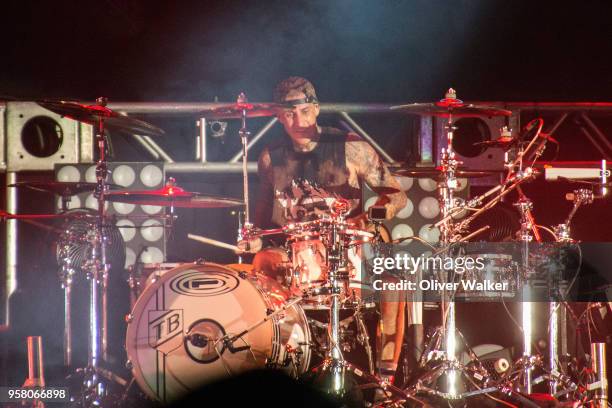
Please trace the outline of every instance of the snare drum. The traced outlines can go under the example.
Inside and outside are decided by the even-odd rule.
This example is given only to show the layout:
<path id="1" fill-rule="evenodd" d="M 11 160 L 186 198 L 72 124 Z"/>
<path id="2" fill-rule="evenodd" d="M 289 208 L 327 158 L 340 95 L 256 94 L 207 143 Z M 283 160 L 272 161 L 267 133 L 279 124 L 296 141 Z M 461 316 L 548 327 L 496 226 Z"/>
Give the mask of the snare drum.
<path id="1" fill-rule="evenodd" d="M 282 369 L 296 377 L 304 373 L 310 365 L 310 331 L 302 308 L 297 303 L 287 307 L 290 293 L 269 277 L 236 271 L 218 264 L 206 263 L 202 264 L 185 264 L 162 273 L 155 282 L 145 288 L 138 300 L 128 320 L 126 347 L 135 380 L 144 392 L 153 399 L 164 402 L 171 401 L 210 381 L 253 369 L 269 367 Z M 271 311 L 280 313 L 264 322 Z M 228 340 L 248 329 L 252 329 L 238 338 Z"/>

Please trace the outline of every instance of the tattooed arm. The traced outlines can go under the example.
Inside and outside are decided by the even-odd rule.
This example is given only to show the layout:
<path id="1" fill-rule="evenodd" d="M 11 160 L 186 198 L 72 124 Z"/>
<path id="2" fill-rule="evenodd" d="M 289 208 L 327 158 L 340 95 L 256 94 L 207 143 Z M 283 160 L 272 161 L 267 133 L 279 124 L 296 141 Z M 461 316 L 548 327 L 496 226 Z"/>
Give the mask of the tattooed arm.
<path id="1" fill-rule="evenodd" d="M 364 180 L 369 187 L 391 187 L 400 190 L 400 186 L 396 179 L 391 174 L 371 145 L 364 141 L 349 140 L 346 145 L 346 156 L 347 166 L 351 172 L 354 171 L 358 178 Z M 406 205 L 407 198 L 404 192 L 400 192 L 387 195 L 388 201 L 380 196 L 377 205 L 385 205 L 387 212 L 387 219 L 391 218 Z"/>

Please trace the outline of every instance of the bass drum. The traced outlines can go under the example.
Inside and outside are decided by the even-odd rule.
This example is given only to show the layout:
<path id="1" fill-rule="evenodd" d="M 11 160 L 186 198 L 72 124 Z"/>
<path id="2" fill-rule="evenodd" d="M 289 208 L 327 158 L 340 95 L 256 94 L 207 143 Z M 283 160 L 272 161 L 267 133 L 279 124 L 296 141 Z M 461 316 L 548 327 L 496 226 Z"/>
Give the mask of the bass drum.
<path id="1" fill-rule="evenodd" d="M 128 319 L 126 346 L 134 377 L 142 390 L 151 398 L 163 402 L 172 401 L 208 382 L 252 369 L 267 368 L 281 368 L 297 378 L 309 368 L 311 351 L 310 331 L 302 308 L 296 304 L 288 307 L 289 293 L 276 282 L 266 276 L 243 273 L 214 263 L 184 264 L 166 272 L 144 290 Z M 270 312 L 281 311 L 266 322 Z M 233 341 L 222 341 L 234 337 Z M 253 329 L 243 334 L 249 327 Z"/>

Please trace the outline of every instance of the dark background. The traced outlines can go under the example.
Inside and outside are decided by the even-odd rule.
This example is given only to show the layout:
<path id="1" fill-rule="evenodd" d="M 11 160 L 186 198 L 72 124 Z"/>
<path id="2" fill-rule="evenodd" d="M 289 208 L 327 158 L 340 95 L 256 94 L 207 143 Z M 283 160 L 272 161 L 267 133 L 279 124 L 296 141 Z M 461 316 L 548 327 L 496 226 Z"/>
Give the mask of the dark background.
<path id="1" fill-rule="evenodd" d="M 71 1 L 8 1 L 2 6 L 0 91 L 7 95 L 88 98 L 104 95 L 114 100 L 178 100 L 193 101 L 232 100 L 241 89 L 247 92 L 253 100 L 270 100 L 272 86 L 286 75 L 304 75 L 317 84 L 321 101 L 400 102 L 427 101 L 441 97 L 445 89 L 453 85 L 466 100 L 608 100 L 611 92 L 609 2 L 588 1 L 578 2 L 469 0 L 355 1 L 156 1 L 132 0 Z"/>
<path id="2" fill-rule="evenodd" d="M 231 101 L 243 90 L 251 100 L 269 101 L 275 83 L 289 75 L 305 76 L 315 84 L 321 102 L 369 102 L 394 103 L 427 102 L 440 99 L 450 85 L 458 90 L 459 98 L 470 101 L 612 101 L 610 2 L 585 1 L 579 2 L 466 0 L 364 1 L 171 1 L 119 0 L 75 1 L 3 1 L 0 17 L 0 94 L 8 99 L 53 97 L 90 100 L 102 95 L 113 101 L 214 101 Z M 53 365 L 61 362 L 61 296 L 53 268 L 52 238 L 31 227 L 24 227 L 28 256 L 39 254 L 29 269 L 21 271 L 18 327 L 11 335 L 11 383 L 24 379 L 23 335 L 44 333 L 48 359 Z M 402 160 L 409 153 L 412 119 L 389 119 L 383 116 L 373 126 L 379 142 Z M 525 191 L 537 199 L 536 214 L 544 224 L 560 223 L 570 204 L 561 201 L 567 187 L 533 185 Z M 189 117 L 162 122 L 150 118 L 170 134 L 160 143 L 180 160 L 190 160 L 195 129 Z M 198 213 L 186 211 L 178 221 L 195 232 L 227 240 L 235 233 L 233 219 L 227 213 L 208 221 Z M 557 158 L 568 160 L 599 160 L 600 156 L 568 129 L 560 129 L 561 148 Z M 582 239 L 610 237 L 604 224 L 610 205 L 597 202 L 595 217 L 577 216 L 577 235 Z M 239 178 L 201 180 L 192 176 L 180 180 L 188 190 L 240 196 Z M 181 261 L 203 255 L 217 261 L 230 261 L 227 253 L 220 254 L 191 242 L 175 241 L 169 244 Z M 115 160 L 148 160 L 123 136 L 115 136 Z M 211 158 L 223 161 L 238 149 L 237 138 L 211 142 Z M 50 205 L 35 206 L 46 198 L 36 195 L 23 210 L 50 210 Z M 44 296 L 45 302 L 30 301 Z"/>

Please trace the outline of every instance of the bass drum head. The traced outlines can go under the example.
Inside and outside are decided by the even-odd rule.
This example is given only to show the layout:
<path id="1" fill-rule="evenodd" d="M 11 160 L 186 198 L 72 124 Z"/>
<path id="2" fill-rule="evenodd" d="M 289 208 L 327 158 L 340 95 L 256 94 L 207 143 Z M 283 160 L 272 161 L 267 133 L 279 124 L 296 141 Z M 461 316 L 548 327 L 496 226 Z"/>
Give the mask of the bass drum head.
<path id="1" fill-rule="evenodd" d="M 206 263 L 182 265 L 166 272 L 155 282 L 146 288 L 137 301 L 129 320 L 126 339 L 126 347 L 133 374 L 140 387 L 150 398 L 164 402 L 171 401 L 196 389 L 205 383 L 249 370 L 275 365 L 279 368 L 296 358 L 301 359 L 300 364 L 288 364 L 285 369 L 295 375 L 303 373 L 308 367 L 310 360 L 310 332 L 302 309 L 296 304 L 229 344 L 220 340 L 225 336 L 232 337 L 262 321 L 269 311 L 277 310 L 287 304 L 288 292 L 267 277 L 248 275 L 217 264 Z M 287 354 L 286 344 L 302 353 Z"/>

